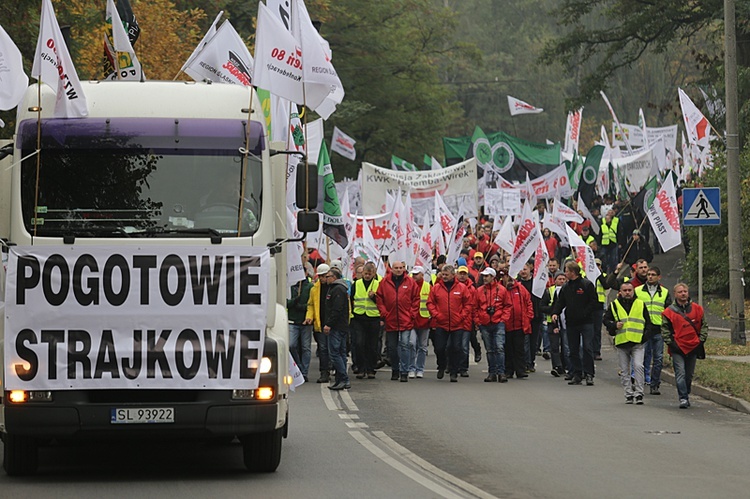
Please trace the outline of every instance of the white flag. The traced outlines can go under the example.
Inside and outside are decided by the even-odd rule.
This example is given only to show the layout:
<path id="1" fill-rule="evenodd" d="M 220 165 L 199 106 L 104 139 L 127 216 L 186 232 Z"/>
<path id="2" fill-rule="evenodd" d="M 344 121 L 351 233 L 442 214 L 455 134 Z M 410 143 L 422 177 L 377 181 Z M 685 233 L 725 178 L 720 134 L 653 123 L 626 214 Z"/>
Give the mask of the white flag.
<path id="1" fill-rule="evenodd" d="M 592 215 L 583 200 L 579 192 L 577 203 L 578 208 L 582 213 L 584 218 L 589 220 L 591 225 L 592 230 L 597 234 L 601 233 L 599 225 L 596 220 Z"/>
<path id="2" fill-rule="evenodd" d="M 433 156 L 431 156 L 431 170 L 442 170 L 442 166 L 437 159 Z"/>
<path id="3" fill-rule="evenodd" d="M 219 13 L 206 33 L 193 52 L 181 68 L 181 72 L 185 72 L 186 68 L 191 65 L 194 60 L 200 53 L 204 49 L 206 45 L 213 37 L 217 31 L 217 27 L 218 23 L 222 16 L 224 11 L 222 9 Z"/>
<path id="4" fill-rule="evenodd" d="M 0 25 L 0 110 L 9 110 L 17 107 L 22 99 L 28 84 L 28 78 L 23 69 L 22 57 L 19 50 L 5 30 Z"/>
<path id="5" fill-rule="evenodd" d="M 537 225 L 534 222 L 531 207 L 529 203 L 524 203 L 522 211 L 520 224 L 516 237 L 514 248 L 511 257 L 508 274 L 512 277 L 516 276 L 537 249 L 541 235 Z"/>
<path id="6" fill-rule="evenodd" d="M 261 1 L 258 8 L 253 84 L 258 87 L 269 90 L 272 94 L 282 97 L 298 104 L 304 104 L 304 99 L 302 81 L 302 49 L 294 38 Z"/>
<path id="7" fill-rule="evenodd" d="M 355 147 L 356 141 L 341 131 L 338 127 L 334 127 L 334 128 L 331 146 L 331 151 L 339 154 L 353 161 L 356 159 L 356 152 Z"/>
<path id="8" fill-rule="evenodd" d="M 627 148 L 628 152 L 632 154 L 633 150 L 628 140 L 627 134 L 625 132 L 619 120 L 616 115 L 614 110 L 608 98 L 604 92 L 600 90 L 600 93 L 607 106 L 619 132 Z"/>
<path id="9" fill-rule="evenodd" d="M 287 281 L 289 285 L 293 285 L 306 278 L 305 269 L 301 259 L 304 250 L 301 242 L 287 243 L 286 249 L 287 251 Z M 295 213 L 287 207 L 287 232 L 290 238 L 298 239 L 302 236 L 297 230 Z"/>
<path id="10" fill-rule="evenodd" d="M 514 230 L 511 215 L 505 216 L 494 242 L 509 254 L 512 254 L 515 246 L 515 240 L 516 236 Z M 500 216 L 495 219 L 498 220 Z"/>
<path id="11" fill-rule="evenodd" d="M 84 117 L 88 115 L 88 107 L 83 90 L 60 29 L 50 0 L 42 0 L 40 28 L 31 76 L 50 87 L 56 94 L 56 102 L 54 116 L 67 118 Z"/>
<path id="12" fill-rule="evenodd" d="M 236 84 L 246 86 L 253 84 L 253 68 L 254 62 L 244 42 L 229 21 L 224 21 L 215 34 L 206 44 L 203 49 L 185 68 L 184 72 L 196 81 L 208 80 L 219 83 Z M 268 88 L 261 85 L 256 85 L 262 88 Z"/>
<path id="13" fill-rule="evenodd" d="M 294 360 L 290 352 L 289 355 L 289 373 L 292 378 L 292 383 L 289 388 L 293 391 L 299 386 L 305 383 L 304 378 L 299 368 Z"/>
<path id="14" fill-rule="evenodd" d="M 673 179 L 671 173 L 663 183 L 657 194 L 651 207 L 647 212 L 648 217 L 653 231 L 656 235 L 664 251 L 667 251 L 681 243 L 680 220 Z"/>
<path id="15" fill-rule="evenodd" d="M 430 229 L 431 238 L 435 249 L 436 254 L 441 255 L 446 255 L 446 251 L 445 236 L 440 222 L 436 221 Z"/>
<path id="16" fill-rule="evenodd" d="M 708 139 L 710 128 L 710 124 L 707 119 L 682 89 L 678 88 L 678 93 L 686 130 L 688 134 L 688 139 L 691 144 L 696 144 L 702 146 L 708 145 Z"/>
<path id="17" fill-rule="evenodd" d="M 553 218 L 563 221 L 570 221 L 578 223 L 583 223 L 584 220 L 582 216 L 574 210 L 563 203 L 559 198 L 555 198 L 553 209 Z"/>
<path id="18" fill-rule="evenodd" d="M 509 95 L 507 96 L 508 104 L 511 116 L 522 114 L 538 114 L 544 111 L 542 110 L 544 109 L 535 107 L 525 102 L 515 98 Z"/>
<path id="19" fill-rule="evenodd" d="M 430 228 L 426 222 L 422 229 L 418 242 L 416 254 L 415 265 L 421 266 L 426 269 L 431 268 L 434 243 L 433 243 L 431 227 Z M 427 219 L 427 215 L 425 215 L 425 219 Z"/>
<path id="20" fill-rule="evenodd" d="M 113 0 L 107 0 L 106 13 L 106 21 L 111 24 L 113 41 L 112 48 L 115 50 L 111 53 L 112 59 L 112 63 L 115 70 L 112 74 L 107 76 L 106 79 L 119 80 L 132 80 L 141 81 L 144 77 L 141 65 L 137 58 L 129 38 L 122 21 L 116 8 Z"/>
<path id="21" fill-rule="evenodd" d="M 549 256 L 546 245 L 539 229 L 537 226 L 537 231 L 539 231 L 538 238 L 539 242 L 535 253 L 534 266 L 532 288 L 532 294 L 537 297 L 541 298 L 547 286 L 549 276 L 549 272 L 547 266 L 549 260 Z"/>
<path id="22" fill-rule="evenodd" d="M 570 247 L 574 249 L 576 253 L 576 256 L 587 278 L 594 284 L 601 273 L 596 264 L 594 252 L 571 227 L 567 226 L 566 227 Z"/>
<path id="23" fill-rule="evenodd" d="M 569 112 L 567 116 L 565 137 L 564 150 L 565 152 L 572 153 L 578 150 L 583 107 L 576 111 Z"/>

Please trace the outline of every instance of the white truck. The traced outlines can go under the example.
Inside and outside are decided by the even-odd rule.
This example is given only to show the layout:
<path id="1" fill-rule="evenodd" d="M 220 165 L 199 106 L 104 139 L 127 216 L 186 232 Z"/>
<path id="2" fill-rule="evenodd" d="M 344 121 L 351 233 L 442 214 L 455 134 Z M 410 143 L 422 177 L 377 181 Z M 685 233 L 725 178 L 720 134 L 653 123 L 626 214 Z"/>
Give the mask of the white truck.
<path id="1" fill-rule="evenodd" d="M 4 150 L 13 154 L 0 162 L 0 231 L 4 253 L 4 320 L 0 322 L 4 368 L 1 380 L 0 435 L 4 443 L 4 470 L 10 475 L 34 474 L 38 466 L 38 447 L 51 442 L 84 439 L 182 438 L 236 440 L 243 446 L 245 466 L 251 471 L 270 472 L 277 468 L 289 422 L 289 375 L 286 264 L 282 241 L 286 236 L 285 156 L 270 151 L 263 114 L 254 92 L 247 87 L 189 82 L 91 82 L 83 82 L 90 115 L 78 119 L 54 118 L 55 96 L 47 86 L 31 86 L 18 109 L 16 133 Z"/>

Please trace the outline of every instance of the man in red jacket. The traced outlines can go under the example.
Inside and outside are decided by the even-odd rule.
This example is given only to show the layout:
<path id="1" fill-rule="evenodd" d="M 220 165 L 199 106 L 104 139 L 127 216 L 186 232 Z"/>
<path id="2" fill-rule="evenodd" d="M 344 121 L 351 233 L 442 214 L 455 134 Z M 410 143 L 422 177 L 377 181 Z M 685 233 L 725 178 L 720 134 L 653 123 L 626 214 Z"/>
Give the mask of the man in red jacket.
<path id="1" fill-rule="evenodd" d="M 415 324 L 414 333 L 410 341 L 412 362 L 409 371 L 409 377 L 423 378 L 427 351 L 428 351 L 429 335 L 431 324 L 431 318 L 427 306 L 427 302 L 431 288 L 430 282 L 424 279 L 424 269 L 420 266 L 414 266 L 411 272 L 413 278 L 420 290 L 420 303 L 419 312 L 415 320 Z"/>
<path id="2" fill-rule="evenodd" d="M 403 261 L 392 261 L 390 271 L 381 281 L 376 292 L 376 300 L 386 332 L 386 344 L 391 363 L 392 374 L 391 379 L 407 383 L 411 359 L 410 341 L 416 318 L 419 313 L 420 293 L 420 288 L 410 276 L 405 274 L 406 267 Z"/>
<path id="3" fill-rule="evenodd" d="M 458 382 L 458 370 L 461 364 L 462 353 L 462 343 L 464 336 L 468 336 L 468 332 L 464 328 L 467 321 L 466 313 L 471 309 L 471 296 L 467 286 L 456 279 L 455 268 L 451 265 L 445 265 L 441 272 L 441 279 L 431 289 L 427 304 L 428 310 L 433 319 L 435 328 L 435 334 L 433 342 L 438 366 L 437 379 L 443 379 L 447 363 L 446 355 L 450 355 L 450 382 Z"/>
<path id="4" fill-rule="evenodd" d="M 505 358 L 504 349 L 506 324 L 510 318 L 511 305 L 508 293 L 504 286 L 495 281 L 496 271 L 491 268 L 486 268 L 480 273 L 484 280 L 484 285 L 477 289 L 476 294 L 475 321 L 481 331 L 487 354 L 488 368 L 488 375 L 484 382 L 507 382 L 508 378 L 505 372 Z"/>
<path id="5" fill-rule="evenodd" d="M 524 350 L 525 334 L 531 334 L 531 322 L 534 316 L 534 312 L 530 294 L 522 284 L 507 274 L 507 264 L 503 264 L 498 273 L 501 277 L 501 281 L 508 293 L 511 305 L 510 310 L 510 316 L 506 324 L 506 358 L 505 373 L 510 378 L 515 373 L 517 378 L 527 378 Z"/>

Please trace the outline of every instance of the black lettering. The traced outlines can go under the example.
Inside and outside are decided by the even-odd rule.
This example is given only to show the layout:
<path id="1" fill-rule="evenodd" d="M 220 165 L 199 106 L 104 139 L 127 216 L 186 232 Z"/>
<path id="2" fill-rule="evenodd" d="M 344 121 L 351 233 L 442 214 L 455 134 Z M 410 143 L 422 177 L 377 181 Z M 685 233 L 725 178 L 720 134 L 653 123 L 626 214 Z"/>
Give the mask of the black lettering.
<path id="1" fill-rule="evenodd" d="M 69 291 L 70 273 L 67 263 L 64 257 L 58 254 L 53 254 L 45 262 L 42 274 L 42 286 L 44 295 L 46 300 L 50 305 L 57 306 L 61 305 L 65 300 Z M 60 284 L 57 293 L 52 289 L 53 274 L 55 269 L 59 269 L 59 274 Z"/>
<path id="2" fill-rule="evenodd" d="M 67 363 L 68 379 L 72 380 L 76 379 L 77 371 L 76 365 L 81 363 L 82 369 L 82 379 L 91 379 L 91 362 L 88 356 L 91 350 L 91 336 L 86 330 L 70 330 L 68 333 L 68 356 Z M 80 349 L 76 348 L 78 344 L 82 345 Z"/>
<path id="3" fill-rule="evenodd" d="M 235 303 L 234 296 L 235 289 L 234 291 L 235 274 L 236 270 L 235 265 L 235 257 L 226 257 L 226 304 L 231 305 Z"/>
<path id="4" fill-rule="evenodd" d="M 211 269 L 210 257 L 203 254 L 199 267 L 195 256 L 190 255 L 188 259 L 191 273 L 191 282 L 193 293 L 194 304 L 198 305 L 203 304 L 203 296 L 205 291 L 208 304 L 213 305 L 217 304 L 222 265 L 222 256 L 215 256 L 213 272 Z"/>
<path id="5" fill-rule="evenodd" d="M 141 370 L 142 362 L 142 330 L 135 330 L 133 334 L 133 349 L 132 364 L 127 357 L 123 357 L 122 362 L 122 368 L 123 374 L 127 379 L 132 380 L 137 378 Z"/>
<path id="6" fill-rule="evenodd" d="M 220 368 L 222 379 L 230 379 L 232 370 L 236 338 L 236 330 L 231 329 L 227 333 L 223 330 L 217 330 L 216 335 L 216 341 L 212 343 L 212 330 L 203 330 L 206 355 L 206 359 L 209 379 L 215 379 Z"/>
<path id="7" fill-rule="evenodd" d="M 122 305 L 126 300 L 129 293 L 130 283 L 130 274 L 127 262 L 123 256 L 115 254 L 108 258 L 104 268 L 103 283 L 104 293 L 107 300 L 111 305 L 118 306 Z M 118 292 L 114 291 L 113 286 L 112 275 L 115 268 L 119 269 L 121 280 L 121 286 Z"/>
<path id="8" fill-rule="evenodd" d="M 32 329 L 22 329 L 16 337 L 16 343 L 15 348 L 18 355 L 22 360 L 30 365 L 27 369 L 24 364 L 19 363 L 14 365 L 15 371 L 18 377 L 23 381 L 30 381 L 34 379 L 38 371 L 39 365 L 39 361 L 36 353 L 25 345 L 25 343 L 34 344 L 38 343 L 36 335 Z"/>
<path id="9" fill-rule="evenodd" d="M 149 289 L 150 275 L 149 271 L 156 268 L 157 264 L 156 256 L 148 255 L 149 256 L 138 255 L 133 257 L 133 268 L 140 270 L 140 304 L 145 305 L 149 304 Z"/>
<path id="10" fill-rule="evenodd" d="M 250 330 L 242 329 L 240 332 L 240 366 L 239 364 L 240 379 L 255 379 L 257 368 L 250 367 L 249 360 L 259 360 L 259 353 L 257 348 L 251 348 L 249 344 L 251 342 L 258 342 L 260 339 L 260 330 Z"/>
<path id="11" fill-rule="evenodd" d="M 163 379 L 169 379 L 173 378 L 167 358 L 164 352 L 164 346 L 171 333 L 171 330 L 165 330 L 160 333 L 158 341 L 156 339 L 156 330 L 147 330 L 147 349 L 146 356 L 147 378 L 155 378 L 156 364 L 159 363 L 161 367 L 160 370 Z"/>
<path id="12" fill-rule="evenodd" d="M 112 379 L 120 379 L 117 359 L 112 330 L 106 329 L 102 333 L 102 337 L 98 351 L 94 376 L 95 379 L 101 379 L 104 372 L 108 372 Z"/>
<path id="13" fill-rule="evenodd" d="M 175 353 L 175 360 L 178 373 L 184 379 L 189 380 L 194 378 L 198 372 L 200 366 L 201 352 L 202 350 L 200 341 L 196 332 L 191 329 L 184 329 L 179 335 L 176 342 Z M 186 342 L 191 344 L 192 353 L 192 361 L 189 367 L 185 365 L 184 352 Z"/>
<path id="14" fill-rule="evenodd" d="M 165 257 L 160 268 L 159 275 L 159 286 L 162 299 L 165 304 L 172 306 L 178 305 L 182 301 L 186 288 L 186 271 L 183 262 L 179 256 L 173 254 Z M 173 294 L 169 288 L 169 273 L 172 268 L 176 269 L 177 277 L 177 288 Z"/>
<path id="15" fill-rule="evenodd" d="M 16 299 L 16 303 L 20 305 L 25 305 L 25 291 L 28 289 L 32 289 L 38 285 L 40 281 L 40 265 L 38 259 L 32 256 L 20 255 L 19 254 L 17 262 L 17 276 Z M 27 269 L 31 272 L 27 275 Z"/>
<path id="16" fill-rule="evenodd" d="M 242 257 L 240 264 L 240 304 L 244 305 L 248 304 L 255 305 L 259 305 L 261 302 L 261 297 L 260 293 L 251 293 L 250 291 L 251 287 L 257 287 L 259 283 L 259 278 L 256 272 L 251 272 L 251 270 L 260 266 L 260 259 L 257 257 Z"/>
<path id="17" fill-rule="evenodd" d="M 48 343 L 48 379 L 53 380 L 57 379 L 57 344 L 64 342 L 65 336 L 64 330 L 41 330 L 41 343 Z"/>
<path id="18" fill-rule="evenodd" d="M 94 257 L 88 253 L 78 258 L 74 266 L 73 273 L 73 290 L 75 298 L 80 305 L 87 306 L 92 304 L 99 305 L 99 295 L 98 291 L 99 285 L 99 279 L 96 277 L 89 277 L 86 281 L 86 288 L 84 291 L 83 280 L 83 273 L 85 268 L 95 273 L 99 271 L 97 263 Z"/>

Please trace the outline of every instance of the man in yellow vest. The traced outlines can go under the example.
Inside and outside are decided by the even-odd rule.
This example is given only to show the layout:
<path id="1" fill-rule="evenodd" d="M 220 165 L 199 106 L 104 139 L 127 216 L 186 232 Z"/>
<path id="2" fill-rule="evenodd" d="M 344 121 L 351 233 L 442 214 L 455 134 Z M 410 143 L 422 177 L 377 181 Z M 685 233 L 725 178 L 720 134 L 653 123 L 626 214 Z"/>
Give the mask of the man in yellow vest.
<path id="1" fill-rule="evenodd" d="M 610 335 L 614 336 L 619 358 L 621 374 L 621 382 L 625 391 L 626 403 L 643 405 L 644 375 L 644 356 L 646 336 L 645 332 L 652 325 L 646 305 L 643 301 L 635 297 L 634 289 L 631 282 L 622 282 L 618 296 L 611 304 L 604 316 L 604 323 Z M 634 383 L 629 375 L 632 363 L 634 374 Z"/>
<path id="2" fill-rule="evenodd" d="M 662 369 L 664 344 L 661 332 L 662 312 L 673 303 L 672 297 L 668 289 L 660 285 L 660 269 L 655 266 L 650 266 L 646 275 L 646 283 L 635 288 L 635 296 L 645 302 L 653 326 L 646 331 L 647 335 L 644 360 L 645 376 L 645 382 L 650 385 L 650 395 L 660 395 L 660 378 Z"/>
<path id="3" fill-rule="evenodd" d="M 372 262 L 368 262 L 364 265 L 361 279 L 357 279 L 353 284 L 350 291 L 352 310 L 351 329 L 354 346 L 358 363 L 357 379 L 374 379 L 378 357 L 378 342 L 380 334 L 380 323 L 381 317 L 375 299 L 380 280 L 376 273 L 376 265 Z"/>
<path id="4" fill-rule="evenodd" d="M 606 215 L 601 225 L 601 243 L 600 247 L 602 252 L 603 267 L 608 273 L 613 271 L 618 261 L 618 236 L 619 218 L 615 216 L 614 210 L 610 210 Z"/>
<path id="5" fill-rule="evenodd" d="M 420 289 L 420 303 L 418 316 L 416 318 L 410 341 L 411 355 L 411 364 L 408 376 L 410 378 L 423 378 L 425 367 L 426 357 L 428 350 L 431 317 L 427 307 L 427 301 L 432 287 L 429 281 L 424 279 L 424 269 L 420 266 L 414 266 L 411 272 L 412 277 Z"/>

